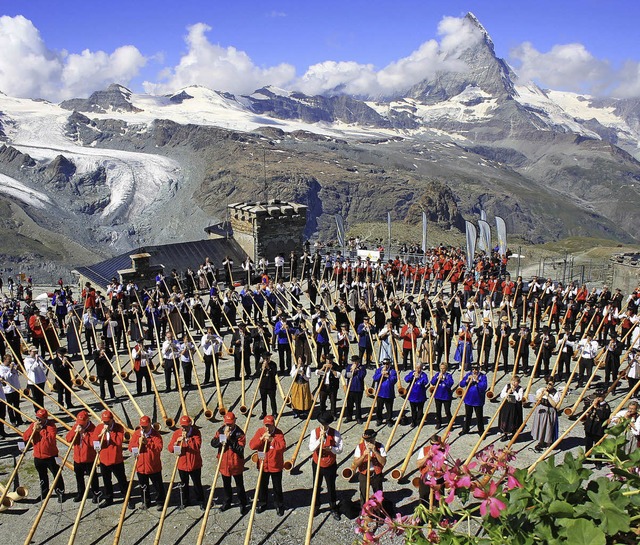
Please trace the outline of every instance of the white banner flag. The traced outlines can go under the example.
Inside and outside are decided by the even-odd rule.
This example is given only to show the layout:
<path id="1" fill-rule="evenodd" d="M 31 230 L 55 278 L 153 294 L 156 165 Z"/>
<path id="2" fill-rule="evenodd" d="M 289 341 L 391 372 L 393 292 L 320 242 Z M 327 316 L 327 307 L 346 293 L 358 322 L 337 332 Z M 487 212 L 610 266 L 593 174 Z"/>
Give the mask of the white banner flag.
<path id="1" fill-rule="evenodd" d="M 496 227 L 498 240 L 499 254 L 502 256 L 506 255 L 507 247 L 507 240 L 506 225 L 504 220 L 500 217 L 496 216 Z"/>
<path id="2" fill-rule="evenodd" d="M 467 221 L 465 222 L 466 228 L 466 237 L 467 249 L 466 253 L 467 263 L 467 268 L 468 272 L 473 271 L 473 264 L 474 260 L 475 250 L 477 235 L 477 231 L 475 226 L 471 222 Z"/>

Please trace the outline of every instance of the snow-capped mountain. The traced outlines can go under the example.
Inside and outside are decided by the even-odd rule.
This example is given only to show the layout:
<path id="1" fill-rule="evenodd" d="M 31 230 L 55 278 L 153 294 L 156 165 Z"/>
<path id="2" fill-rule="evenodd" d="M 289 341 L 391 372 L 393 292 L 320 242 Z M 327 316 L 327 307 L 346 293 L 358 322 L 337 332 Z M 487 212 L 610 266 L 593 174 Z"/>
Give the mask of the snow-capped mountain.
<path id="1" fill-rule="evenodd" d="M 390 208 L 398 218 L 412 217 L 416 206 L 427 206 L 434 220 L 451 227 L 480 208 L 506 218 L 509 231 L 537 241 L 569 235 L 597 235 L 627 241 L 640 239 L 636 212 L 640 199 L 640 100 L 605 99 L 538 88 L 535 84 L 519 81 L 513 70 L 496 56 L 491 38 L 476 18 L 467 16 L 480 32 L 478 42 L 458 53 L 447 71 L 437 72 L 400 95 L 374 99 L 344 95 L 312 96 L 267 86 L 243 97 L 194 85 L 167 96 L 139 95 L 116 83 L 85 98 L 67 100 L 59 104 L 0 95 L 0 195 L 35 226 L 102 255 L 125 250 L 141 244 L 201 238 L 202 228 L 221 218 L 227 202 L 260 198 L 264 177 L 268 177 L 271 195 L 307 202 L 312 213 L 307 232 L 328 234 L 333 213 L 342 213 L 348 222 L 382 220 Z"/>

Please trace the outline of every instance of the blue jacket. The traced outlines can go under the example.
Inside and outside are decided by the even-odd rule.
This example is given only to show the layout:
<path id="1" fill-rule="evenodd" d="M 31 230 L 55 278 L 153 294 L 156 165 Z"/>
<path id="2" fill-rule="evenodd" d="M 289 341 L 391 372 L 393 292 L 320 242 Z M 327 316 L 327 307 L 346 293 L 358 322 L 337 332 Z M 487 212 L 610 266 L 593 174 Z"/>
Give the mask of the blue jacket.
<path id="1" fill-rule="evenodd" d="M 289 339 L 287 335 L 287 330 L 282 326 L 286 325 L 279 319 L 274 328 L 274 333 L 277 338 L 277 342 L 280 346 L 280 344 L 289 344 Z M 292 335 L 294 333 L 291 331 L 289 331 L 289 335 Z"/>
<path id="2" fill-rule="evenodd" d="M 349 391 L 356 392 L 364 392 L 365 386 L 365 382 L 364 382 L 367 371 L 365 367 L 361 366 L 362 367 L 357 368 L 352 377 L 348 368 L 344 374 L 348 382 L 350 378 L 351 380 Z"/>
<path id="3" fill-rule="evenodd" d="M 446 372 L 439 384 L 434 393 L 436 400 L 444 401 L 448 401 L 452 400 L 453 396 L 452 389 L 454 385 L 454 379 L 451 373 Z M 434 374 L 431 380 L 431 385 L 435 386 L 441 373 L 438 372 Z"/>
<path id="4" fill-rule="evenodd" d="M 394 386 L 397 381 L 397 375 L 395 370 L 391 369 L 389 372 L 389 376 L 384 380 L 383 380 L 379 390 L 378 397 L 387 399 L 395 397 L 395 391 Z M 373 380 L 374 384 L 380 381 L 382 375 L 382 371 L 383 367 L 378 367 L 374 373 Z"/>
<path id="5" fill-rule="evenodd" d="M 485 401 L 485 393 L 487 389 L 487 376 L 479 373 L 477 382 L 471 384 L 464 398 L 465 405 L 474 406 L 483 406 Z M 466 388 L 468 380 L 472 373 L 473 372 L 468 372 L 464 377 L 460 383 L 460 387 Z"/>
<path id="6" fill-rule="evenodd" d="M 428 375 L 424 372 L 420 372 L 416 379 L 409 395 L 409 402 L 422 403 L 426 401 L 427 395 L 427 389 L 430 383 Z M 409 386 L 414 377 L 414 371 L 410 371 L 405 377 L 405 381 Z"/>
<path id="7" fill-rule="evenodd" d="M 376 328 L 370 324 L 368 333 L 363 323 L 358 326 L 357 331 L 359 337 L 358 342 L 358 346 L 362 348 L 368 348 L 372 346 L 372 341 L 373 337 L 376 333 Z"/>

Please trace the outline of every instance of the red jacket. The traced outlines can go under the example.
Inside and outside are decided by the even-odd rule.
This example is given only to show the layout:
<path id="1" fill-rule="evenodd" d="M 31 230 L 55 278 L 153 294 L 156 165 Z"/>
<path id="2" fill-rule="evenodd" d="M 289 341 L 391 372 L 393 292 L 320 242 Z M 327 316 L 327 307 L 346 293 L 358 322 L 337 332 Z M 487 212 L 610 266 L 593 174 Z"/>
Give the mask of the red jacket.
<path id="1" fill-rule="evenodd" d="M 112 428 L 106 431 L 102 439 L 102 445 L 99 455 L 100 463 L 108 466 L 123 463 L 123 449 L 124 429 L 122 425 L 114 422 Z M 100 441 L 100 436 L 106 425 L 101 423 L 96 427 L 92 436 L 92 441 Z"/>
<path id="2" fill-rule="evenodd" d="M 374 469 L 374 474 L 378 475 L 382 473 L 383 467 L 375 456 L 371 456 L 370 462 Z M 358 471 L 363 474 L 367 474 L 367 462 L 365 459 L 358 468 Z M 365 452 L 367 448 L 365 443 L 363 440 L 359 445 L 359 451 L 361 454 Z M 380 442 L 375 442 L 375 451 L 380 452 L 383 446 Z"/>
<path id="3" fill-rule="evenodd" d="M 95 460 L 96 452 L 93 446 L 93 434 L 95 430 L 95 425 L 91 422 L 89 422 L 86 428 L 78 434 L 74 443 L 73 458 L 75 463 L 91 463 Z M 70 442 L 74 439 L 75 433 L 75 426 L 66 434 L 66 441 Z"/>
<path id="4" fill-rule="evenodd" d="M 227 436 L 227 440 L 224 446 L 220 442 L 220 435 L 225 431 L 225 426 L 218 429 L 211 443 L 213 447 L 218 449 L 217 457 L 220 465 L 220 473 L 224 476 L 228 476 L 241 475 L 244 470 L 244 449 L 246 442 L 246 436 L 240 427 L 236 425 L 233 431 Z"/>
<path id="5" fill-rule="evenodd" d="M 128 447 L 129 451 L 133 451 L 133 448 L 139 448 L 139 453 L 137 459 L 136 473 L 147 475 L 158 473 L 162 471 L 161 454 L 163 447 L 163 441 L 159 432 L 151 428 L 150 433 L 144 444 L 140 445 L 140 439 L 143 433 L 142 429 L 138 428 L 134 432 Z"/>
<path id="6" fill-rule="evenodd" d="M 33 442 L 34 454 L 34 458 L 45 459 L 58 456 L 59 454 L 56 438 L 57 429 L 55 425 L 52 421 L 47 421 L 44 427 L 40 430 L 36 432 L 34 429 L 36 422 L 32 423 L 23 434 L 24 441 L 28 441 L 32 434 L 34 434 Z"/>
<path id="7" fill-rule="evenodd" d="M 265 466 L 264 471 L 270 473 L 282 472 L 284 465 L 284 452 L 286 448 L 286 443 L 283 432 L 276 427 L 273 437 L 268 445 L 264 461 Z M 265 443 L 261 438 L 267 430 L 266 427 L 261 427 L 256 432 L 249 444 L 250 448 L 259 452 L 264 452 L 265 448 Z M 258 466 L 263 462 L 259 459 Z"/>
<path id="8" fill-rule="evenodd" d="M 32 332 L 33 337 L 40 339 L 43 339 L 45 335 L 44 330 L 48 321 L 47 319 L 41 316 L 33 315 L 29 319 L 29 328 Z"/>
<path id="9" fill-rule="evenodd" d="M 192 425 L 184 441 L 180 444 L 181 450 L 179 457 L 178 468 L 180 470 L 189 472 L 202 468 L 201 448 L 202 440 L 200 430 Z M 177 440 L 182 437 L 183 429 L 178 429 L 173 434 L 168 446 L 168 451 L 173 453 Z"/>
<path id="10" fill-rule="evenodd" d="M 403 340 L 403 349 L 412 350 L 416 346 L 416 342 L 420 335 L 420 330 L 415 326 L 407 324 L 402 329 L 400 334 Z"/>

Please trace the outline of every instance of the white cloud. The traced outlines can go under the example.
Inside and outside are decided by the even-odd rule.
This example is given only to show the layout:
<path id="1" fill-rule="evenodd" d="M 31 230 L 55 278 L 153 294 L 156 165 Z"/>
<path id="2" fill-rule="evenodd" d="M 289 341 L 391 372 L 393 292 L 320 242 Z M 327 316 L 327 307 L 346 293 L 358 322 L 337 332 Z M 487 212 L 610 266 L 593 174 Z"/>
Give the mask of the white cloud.
<path id="1" fill-rule="evenodd" d="M 582 44 L 576 43 L 553 46 L 550 51 L 543 53 L 535 49 L 531 43 L 526 42 L 511 51 L 511 56 L 515 61 L 516 69 L 520 78 L 527 81 L 535 81 L 545 87 L 561 90 L 568 90 L 580 92 L 601 93 L 613 82 L 614 73 L 608 61 L 597 59 Z"/>
<path id="2" fill-rule="evenodd" d="M 93 52 L 86 50 L 79 54 L 70 54 L 65 51 L 58 52 L 48 49 L 38 30 L 31 21 L 19 15 L 15 17 L 4 16 L 0 17 L 0 89 L 8 95 L 20 97 L 44 98 L 55 101 L 76 96 L 82 96 L 101 88 L 110 83 L 115 82 L 125 85 L 135 76 L 146 62 L 144 56 L 133 46 L 120 47 L 110 54 L 101 51 Z"/>
<path id="3" fill-rule="evenodd" d="M 250 93 L 265 85 L 285 86 L 295 77 L 295 67 L 285 63 L 269 68 L 261 68 L 255 65 L 246 53 L 233 47 L 224 47 L 209 42 L 205 34 L 212 28 L 202 22 L 189 27 L 186 39 L 188 51 L 174 68 L 165 69 L 160 75 L 160 83 L 148 82 L 143 83 L 146 91 L 158 94 L 173 92 L 181 88 L 198 84 L 217 90 L 239 93 Z"/>
<path id="4" fill-rule="evenodd" d="M 621 98 L 640 97 L 640 63 L 633 61 L 627 61 L 622 67 L 617 78 L 618 82 L 612 93 L 613 96 Z"/>

